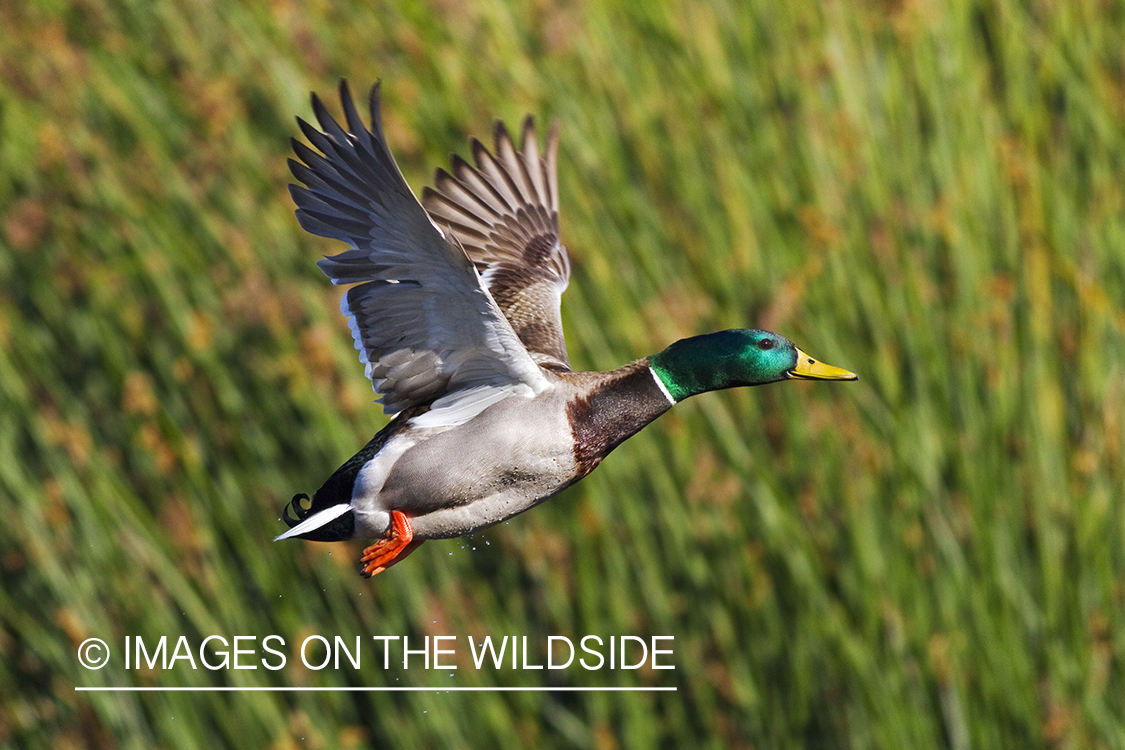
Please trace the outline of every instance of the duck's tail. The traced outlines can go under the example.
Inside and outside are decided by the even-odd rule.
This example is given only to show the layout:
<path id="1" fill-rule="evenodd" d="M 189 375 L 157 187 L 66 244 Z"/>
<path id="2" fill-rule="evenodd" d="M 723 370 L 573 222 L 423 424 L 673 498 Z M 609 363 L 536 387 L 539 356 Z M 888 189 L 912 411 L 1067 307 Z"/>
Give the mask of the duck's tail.
<path id="1" fill-rule="evenodd" d="M 309 500 L 308 494 L 297 494 L 284 509 L 282 519 L 290 528 L 282 534 L 275 537 L 274 541 L 290 538 L 300 538 L 316 541 L 341 541 L 353 538 L 354 532 L 354 514 L 349 503 L 335 504 L 313 513 L 312 507 L 306 508 L 301 505 L 301 500 Z M 291 508 L 296 518 L 290 515 Z"/>

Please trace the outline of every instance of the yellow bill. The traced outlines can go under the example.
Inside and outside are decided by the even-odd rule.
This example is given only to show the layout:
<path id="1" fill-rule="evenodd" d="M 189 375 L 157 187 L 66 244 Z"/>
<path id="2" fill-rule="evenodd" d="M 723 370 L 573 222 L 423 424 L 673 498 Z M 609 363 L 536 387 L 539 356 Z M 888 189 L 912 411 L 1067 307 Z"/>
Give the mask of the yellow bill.
<path id="1" fill-rule="evenodd" d="M 858 376 L 852 372 L 820 362 L 810 357 L 798 348 L 797 353 L 797 363 L 787 374 L 789 378 L 820 380 L 847 380 L 851 381 L 858 380 Z"/>

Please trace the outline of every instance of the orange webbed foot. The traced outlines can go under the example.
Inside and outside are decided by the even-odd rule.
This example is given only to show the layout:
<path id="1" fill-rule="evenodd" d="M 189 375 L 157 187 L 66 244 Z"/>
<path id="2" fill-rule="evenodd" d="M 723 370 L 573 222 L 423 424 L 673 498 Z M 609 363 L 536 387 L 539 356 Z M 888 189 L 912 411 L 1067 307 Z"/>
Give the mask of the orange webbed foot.
<path id="1" fill-rule="evenodd" d="M 417 548 L 424 540 L 414 540 L 412 527 L 407 516 L 400 511 L 394 510 L 391 513 L 391 526 L 384 538 L 364 549 L 364 553 L 361 559 L 362 568 L 360 573 L 365 577 L 370 577 L 382 572 L 392 565 L 402 560 Z"/>

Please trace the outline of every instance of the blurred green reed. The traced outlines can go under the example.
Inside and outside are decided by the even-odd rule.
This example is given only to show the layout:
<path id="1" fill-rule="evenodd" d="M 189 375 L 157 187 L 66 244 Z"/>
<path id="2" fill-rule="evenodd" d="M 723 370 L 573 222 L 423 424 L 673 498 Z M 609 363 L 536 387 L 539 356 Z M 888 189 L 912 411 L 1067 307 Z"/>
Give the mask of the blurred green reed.
<path id="1" fill-rule="evenodd" d="M 0 745 L 15 747 L 463 747 L 467 745 L 620 748 L 1125 748 L 1125 386 L 1122 339 L 1125 322 L 1125 6 L 1118 2 L 649 3 L 500 2 L 175 4 L 90 0 L 0 7 L 0 570 Z M 770 326 L 823 360 L 861 373 L 857 385 L 791 384 L 701 396 L 623 446 L 590 479 L 544 506 L 468 540 L 429 544 L 392 572 L 368 582 L 354 575 L 359 545 L 271 544 L 283 502 L 316 486 L 383 423 L 337 310 L 338 297 L 312 263 L 340 246 L 302 233 L 292 215 L 285 158 L 311 88 L 331 101 L 340 76 L 360 91 L 382 77 L 386 131 L 409 182 L 419 189 L 469 134 L 487 135 L 493 118 L 560 117 L 562 227 L 575 267 L 563 310 L 575 366 L 605 369 L 657 350 L 676 338 L 722 327 Z M 74 652 L 84 638 L 201 638 L 277 633 L 291 646 L 305 636 L 675 635 L 675 671 L 555 673 L 502 670 L 346 670 L 139 670 L 79 668 Z M 75 685 L 284 686 L 433 685 L 435 693 L 76 694 Z M 440 686 L 676 685 L 676 694 L 439 693 Z"/>

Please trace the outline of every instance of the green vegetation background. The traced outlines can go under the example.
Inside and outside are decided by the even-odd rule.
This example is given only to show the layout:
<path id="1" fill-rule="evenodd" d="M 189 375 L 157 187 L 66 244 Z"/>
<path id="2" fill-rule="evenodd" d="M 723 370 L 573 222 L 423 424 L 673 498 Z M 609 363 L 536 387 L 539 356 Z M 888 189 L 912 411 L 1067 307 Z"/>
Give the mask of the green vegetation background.
<path id="1" fill-rule="evenodd" d="M 468 745 L 605 748 L 1125 748 L 1125 72 L 1125 10 L 1120 2 L 715 2 L 297 2 L 43 0 L 0 5 L 0 688 L 0 744 L 15 747 L 462 747 Z M 312 263 L 340 246 L 302 233 L 292 214 L 285 157 L 312 88 L 331 100 L 340 76 L 360 90 L 383 78 L 386 129 L 401 166 L 415 189 L 495 118 L 559 117 L 562 227 L 575 267 L 563 312 L 575 365 L 602 370 L 652 352 L 683 335 L 756 324 L 783 332 L 816 357 L 861 373 L 859 384 L 787 384 L 702 396 L 683 405 L 618 450 L 589 480 L 536 510 L 468 540 L 427 544 L 405 564 L 370 582 L 354 574 L 360 544 L 271 543 L 284 501 L 313 489 L 383 425 L 329 285 Z M 306 635 L 530 635 L 675 635 L 675 671 L 593 672 L 450 671 L 351 669 L 257 671 L 123 670 L 123 637 L 271 635 L 296 643 Z M 675 685 L 676 694 L 448 693 L 75 694 L 75 685 L 514 686 L 520 685 Z M 78 668 L 76 646 L 91 635 L 109 642 L 115 661 L 97 673 Z"/>

